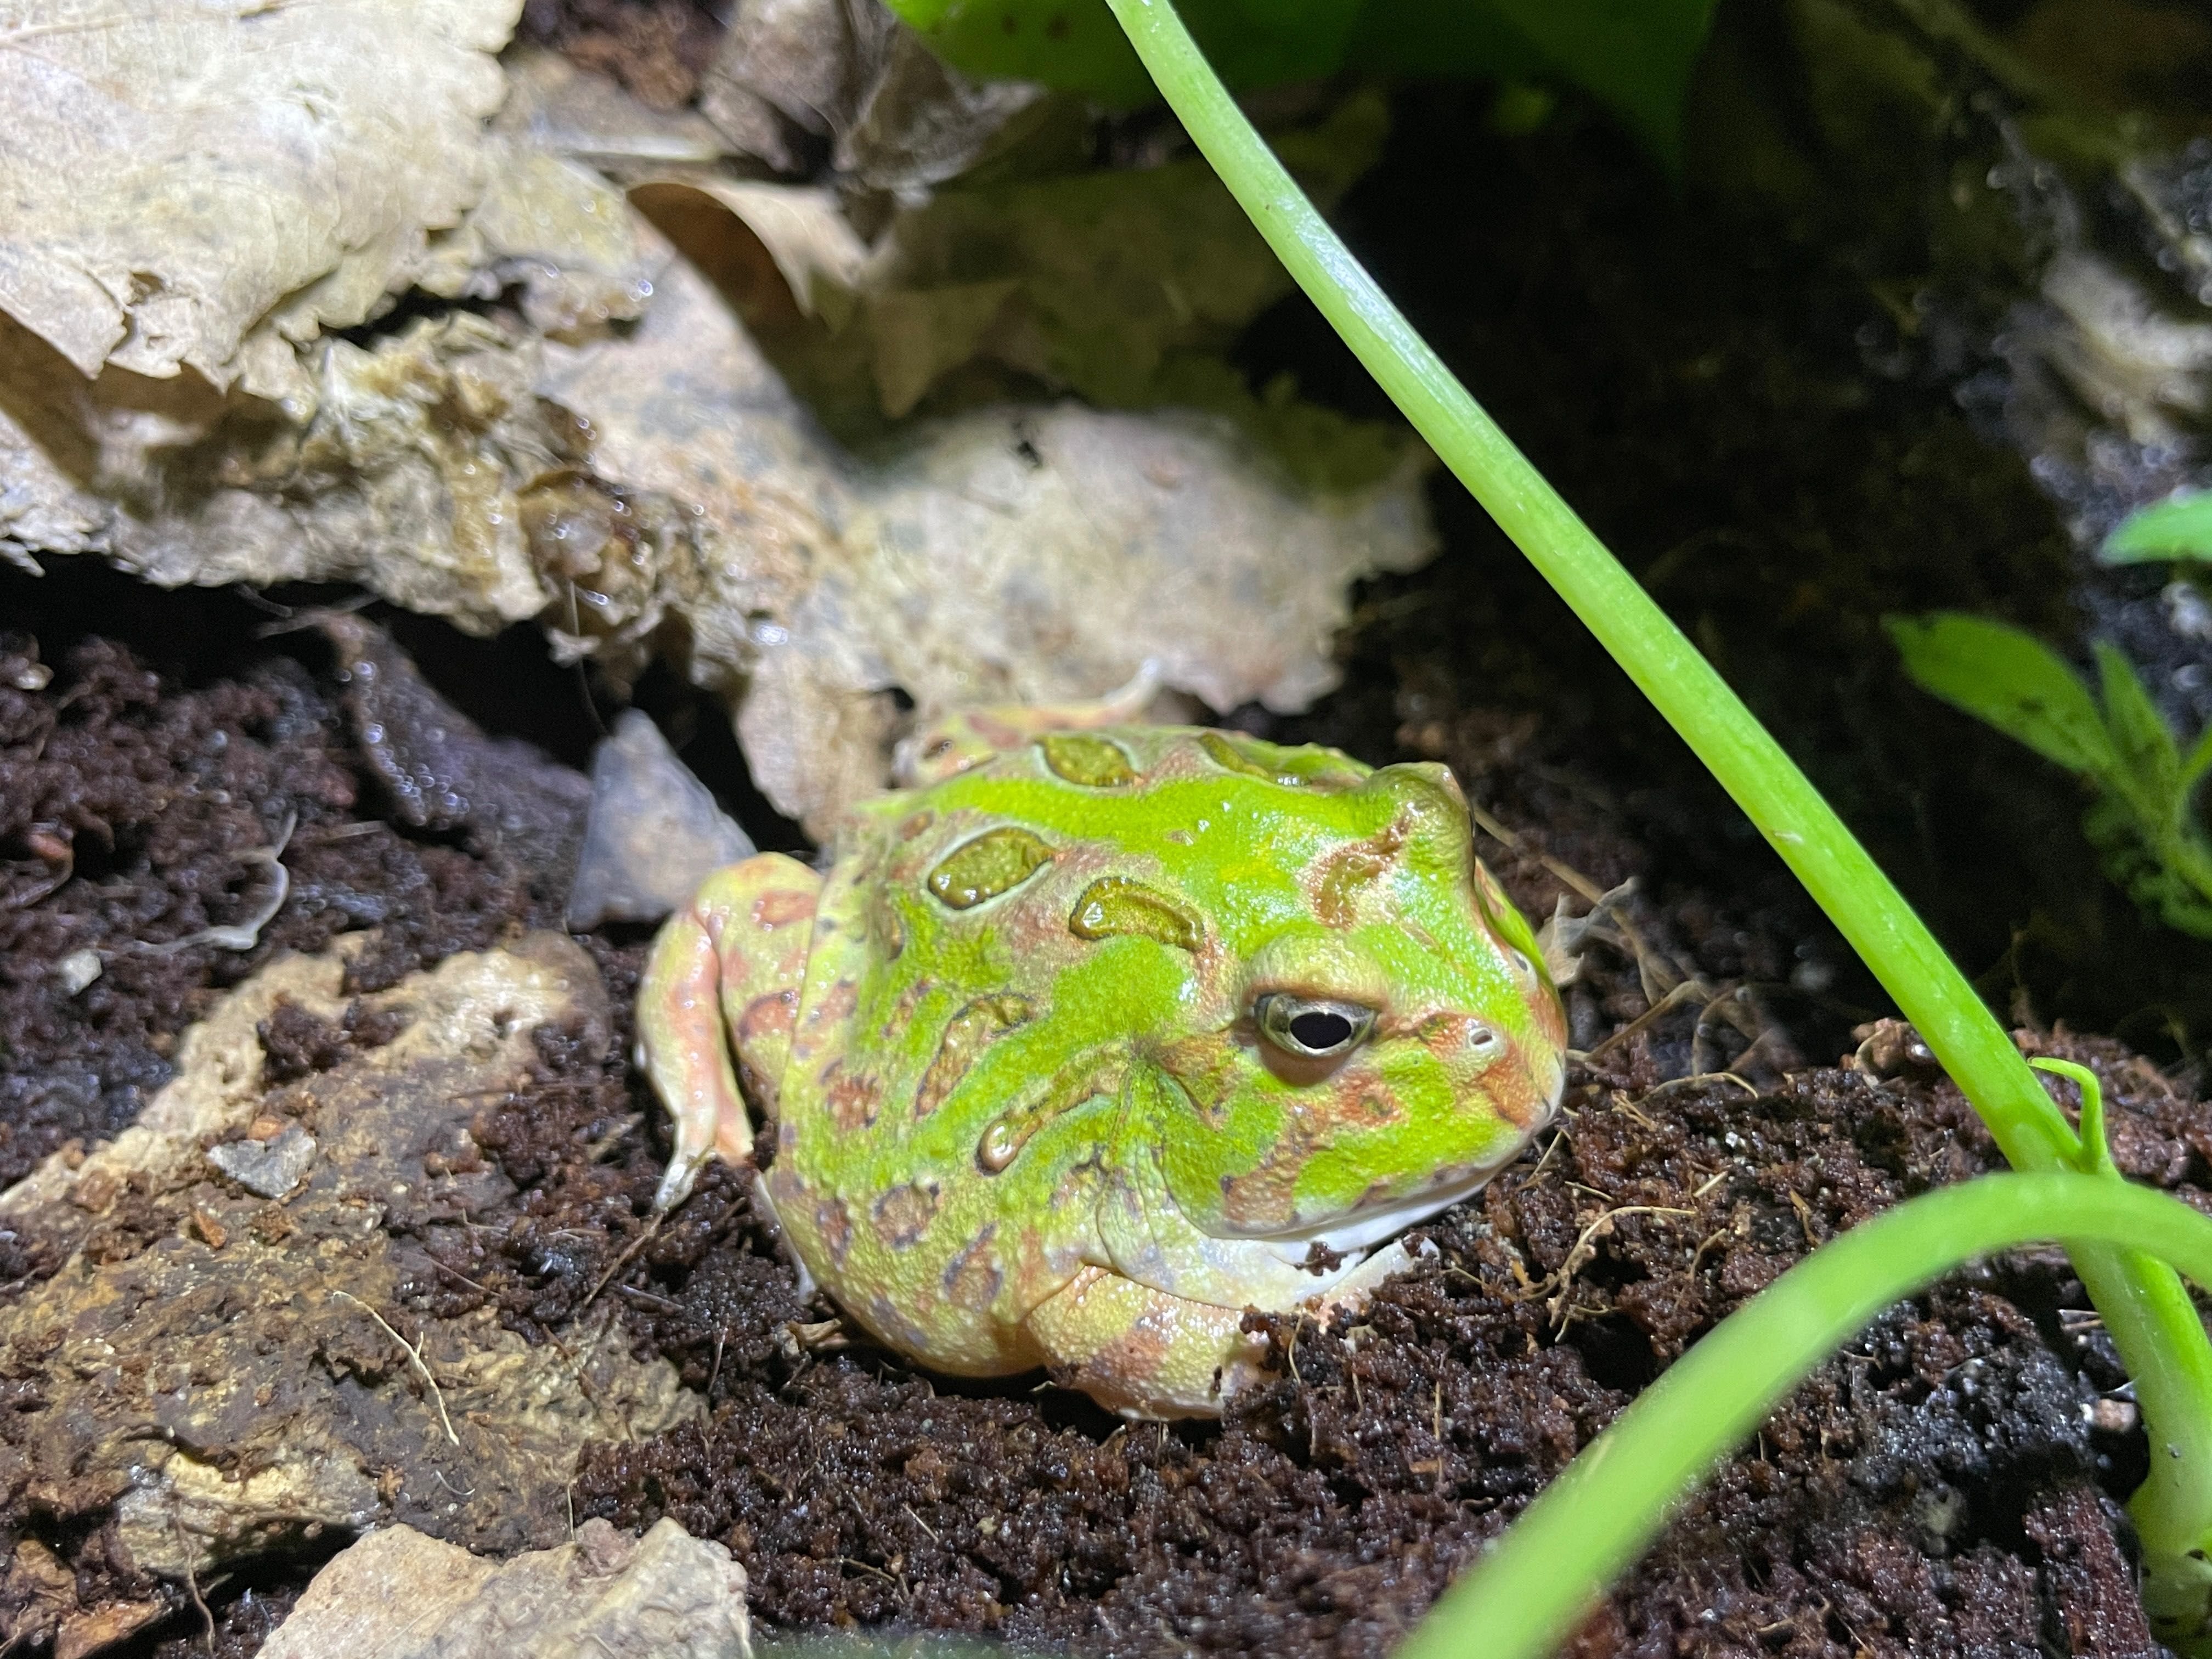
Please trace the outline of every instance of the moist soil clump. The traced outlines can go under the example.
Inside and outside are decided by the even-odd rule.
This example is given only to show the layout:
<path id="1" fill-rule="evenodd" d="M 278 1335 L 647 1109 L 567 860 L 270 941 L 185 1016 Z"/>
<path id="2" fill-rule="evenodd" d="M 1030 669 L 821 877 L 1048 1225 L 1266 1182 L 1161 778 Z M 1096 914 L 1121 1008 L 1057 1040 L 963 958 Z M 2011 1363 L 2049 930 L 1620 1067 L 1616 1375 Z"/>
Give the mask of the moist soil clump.
<path id="1" fill-rule="evenodd" d="M 576 1515 L 641 1528 L 665 1515 L 732 1548 L 769 1628 L 877 1626 L 976 1632 L 1087 1652 L 1384 1653 L 1449 1578 L 1671 1358 L 1816 1243 L 1913 1194 L 1997 1165 L 1978 1121 L 1896 1027 L 1848 1035 L 1850 1012 L 1813 988 L 1837 949 L 1802 904 L 1755 871 L 1729 900 L 1695 883 L 1642 826 L 1695 807 L 1608 797 L 1565 739 L 1433 674 L 1393 704 L 1346 698 L 1326 712 L 1370 758 L 1425 752 L 1451 762 L 1498 830 L 1480 849 L 1530 915 L 1568 907 L 1559 933 L 1579 1066 L 1563 1120 L 1484 1194 L 1424 1230 L 1435 1251 L 1352 1322 L 1264 1322 L 1279 1375 L 1212 1424 L 1125 1425 L 1033 1378 L 958 1389 L 915 1372 L 806 1299 L 738 1177 L 719 1168 L 657 1232 L 646 1221 L 665 1147 L 659 1114 L 628 1062 L 640 935 L 586 935 L 616 1021 L 607 1042 L 541 1029 L 528 1081 L 477 1109 L 470 1139 L 518 1190 L 465 1220 L 398 1207 L 381 1224 L 422 1264 L 400 1303 L 425 1328 L 487 1309 L 535 1341 L 603 1295 L 639 1356 L 665 1355 L 709 1406 L 702 1421 L 588 1449 L 574 1484 Z M 441 799 L 524 760 L 416 682 L 390 641 L 373 647 L 413 715 L 364 722 L 350 669 L 364 647 L 307 632 L 243 642 L 224 660 L 177 659 L 155 626 L 104 638 L 64 604 L 10 638 L 0 777 L 13 876 L 61 882 L 0 914 L 11 1157 L 113 1133 L 198 1008 L 277 953 L 376 927 L 368 974 L 397 973 L 516 936 L 558 915 L 559 884 L 514 851 L 558 843 L 557 825 L 493 834 L 465 814 L 433 824 L 385 779 L 433 774 Z M 1809 1382 L 1698 1498 L 1582 1635 L 1583 1654 L 2144 1652 L 2120 1509 L 2146 1459 L 2115 1358 L 2059 1254 L 2029 1251 L 1954 1279 L 1887 1316 Z M 2106 1079 L 2116 1155 L 2128 1175 L 2212 1202 L 2212 1112 L 2119 1045 L 2037 1031 L 2022 1042 L 2090 1062 Z M 202 1616 L 185 1592 L 116 1567 L 104 1512 L 61 1513 L 0 1484 L 0 1531 L 91 1598 L 162 1610 L 121 1652 L 204 1651 Z M 390 1040 L 372 1012 L 321 1016 L 280 1003 L 259 1028 L 265 1081 L 282 1085 Z M 208 1589 L 219 1652 L 249 1655 L 319 1559 L 301 1554 Z M 236 925 L 266 908 L 266 869 L 242 854 L 275 843 L 289 817 L 284 902 L 242 948 L 206 939 L 165 954 L 140 948 Z M 52 1241 L 18 1238 L 10 1280 L 52 1271 Z M 82 949 L 100 952 L 100 977 L 72 993 L 58 964 Z M 557 763 L 538 757 L 532 799 L 568 799 Z M 40 1410 L 36 1375 L 9 1379 L 11 1411 Z M 1802 1056 L 1856 1048 L 1852 1066 L 1809 1069 Z M 10 1619 L 38 1586 L 19 1574 L 4 1589 Z M 410 747 L 409 720 L 436 726 L 441 747 Z"/>

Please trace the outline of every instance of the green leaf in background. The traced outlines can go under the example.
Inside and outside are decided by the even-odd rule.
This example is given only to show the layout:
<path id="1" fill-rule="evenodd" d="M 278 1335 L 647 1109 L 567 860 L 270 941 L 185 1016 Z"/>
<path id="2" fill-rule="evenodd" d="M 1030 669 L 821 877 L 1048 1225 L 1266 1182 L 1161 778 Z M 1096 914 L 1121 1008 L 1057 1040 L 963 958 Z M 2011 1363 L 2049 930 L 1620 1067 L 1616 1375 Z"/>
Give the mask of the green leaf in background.
<path id="1" fill-rule="evenodd" d="M 1225 82 L 1245 89 L 1315 77 L 1346 67 L 1390 73 L 1494 77 L 1515 82 L 1551 76 L 1583 90 L 1613 111 L 1644 143 L 1671 165 L 1677 156 L 1682 102 L 1711 20 L 1714 0 L 1189 0 L 1183 17 Z M 1126 107 L 1152 101 L 1152 83 L 1102 0 L 889 0 L 892 9 L 947 62 L 973 76 L 1030 80 Z"/>
<path id="2" fill-rule="evenodd" d="M 2107 876 L 2146 911 L 2179 931 L 2212 939 L 2212 848 L 2192 806 L 2192 793 L 2212 756 L 2212 731 L 2203 735 L 2185 763 L 2166 722 L 2134 666 L 2117 647 L 2101 641 L 2094 647 L 2103 707 L 2066 660 L 2035 637 L 2005 623 L 1956 612 L 1917 618 L 1891 617 L 1886 623 L 1910 677 L 1923 689 L 1994 726 L 2092 784 L 2099 793 L 2084 814 L 2083 829 Z"/>
<path id="3" fill-rule="evenodd" d="M 1911 678 L 1923 689 L 2000 730 L 2065 769 L 2084 775 L 2106 776 L 2118 767 L 2118 757 L 2094 700 L 2069 663 L 2034 636 L 2010 625 L 1964 613 L 1943 612 L 1920 617 L 1890 617 L 1885 624 Z"/>
<path id="4" fill-rule="evenodd" d="M 2109 535 L 2100 550 L 2100 559 L 2109 565 L 2172 560 L 2212 561 L 2212 490 L 2186 491 L 2132 512 Z"/>
<path id="5" fill-rule="evenodd" d="M 2155 807 L 2175 799 L 2180 793 L 2181 761 L 2172 734 L 2131 663 L 2117 647 L 2100 640 L 2094 646 L 2106 722 L 2120 765 L 2118 781 L 2135 784 L 2146 807 Z"/>
<path id="6" fill-rule="evenodd" d="M 1471 52 L 1457 60 L 1458 71 L 1532 77 L 1547 71 L 1589 94 L 1616 113 L 1643 143 L 1670 166 L 1678 161 L 1683 100 L 1711 21 L 1714 0 L 1487 0 L 1487 5 L 1464 0 L 1370 0 L 1369 15 L 1388 14 L 1358 38 L 1370 62 L 1378 46 L 1404 52 L 1416 33 L 1408 24 L 1413 17 L 1454 11 L 1477 19 L 1488 11 L 1532 46 L 1538 61 L 1518 71 L 1504 55 L 1477 57 Z M 1407 74 L 1426 72 L 1415 48 L 1401 62 L 1378 61 Z M 1439 28 L 1436 39 L 1450 39 Z"/>

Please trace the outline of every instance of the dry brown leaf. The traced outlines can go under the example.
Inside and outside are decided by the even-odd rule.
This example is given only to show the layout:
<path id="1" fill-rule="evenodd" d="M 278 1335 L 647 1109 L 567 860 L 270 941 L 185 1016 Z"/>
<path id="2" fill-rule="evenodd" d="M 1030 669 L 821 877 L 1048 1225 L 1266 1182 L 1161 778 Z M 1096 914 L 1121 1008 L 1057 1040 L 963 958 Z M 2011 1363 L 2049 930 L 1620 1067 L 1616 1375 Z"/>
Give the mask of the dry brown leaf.
<path id="1" fill-rule="evenodd" d="M 1010 119 L 1037 100 L 1042 89 L 1014 82 L 977 82 L 946 67 L 878 0 L 748 0 L 738 10 L 700 89 L 701 109 L 736 149 L 787 173 L 807 171 L 822 139 L 831 141 L 830 161 L 842 174 L 872 188 L 910 195 L 961 173 L 988 148 Z"/>
<path id="2" fill-rule="evenodd" d="M 225 0 L 191 6 L 125 3 L 100 10 L 57 0 L 15 0 L 0 7 L 0 106 L 8 112 L 9 143 L 0 149 L 0 198 L 10 204 L 0 245 L 0 306 L 43 337 L 87 378 L 107 362 L 156 378 L 191 367 L 219 387 L 239 377 L 246 334 L 266 318 L 293 341 L 362 321 L 423 258 L 429 231 L 455 225 L 481 190 L 479 128 L 505 89 L 495 59 L 519 14 L 520 0 Z"/>

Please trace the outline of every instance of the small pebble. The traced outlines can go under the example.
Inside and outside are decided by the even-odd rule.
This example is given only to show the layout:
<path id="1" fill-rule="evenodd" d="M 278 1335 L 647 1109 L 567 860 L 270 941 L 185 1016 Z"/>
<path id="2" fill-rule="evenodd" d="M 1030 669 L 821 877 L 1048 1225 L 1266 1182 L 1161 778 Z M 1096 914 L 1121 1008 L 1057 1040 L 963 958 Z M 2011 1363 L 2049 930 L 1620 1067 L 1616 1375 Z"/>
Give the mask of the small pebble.
<path id="1" fill-rule="evenodd" d="M 67 997 L 75 997 L 100 978 L 104 969 L 98 951 L 88 947 L 73 952 L 61 958 L 55 965 L 55 974 Z"/>
<path id="2" fill-rule="evenodd" d="M 249 1139 L 214 1146 L 207 1152 L 208 1162 L 251 1192 L 268 1199 L 279 1199 L 291 1193 L 304 1178 L 318 1152 L 317 1141 L 295 1121 L 272 1139 L 264 1142 Z"/>

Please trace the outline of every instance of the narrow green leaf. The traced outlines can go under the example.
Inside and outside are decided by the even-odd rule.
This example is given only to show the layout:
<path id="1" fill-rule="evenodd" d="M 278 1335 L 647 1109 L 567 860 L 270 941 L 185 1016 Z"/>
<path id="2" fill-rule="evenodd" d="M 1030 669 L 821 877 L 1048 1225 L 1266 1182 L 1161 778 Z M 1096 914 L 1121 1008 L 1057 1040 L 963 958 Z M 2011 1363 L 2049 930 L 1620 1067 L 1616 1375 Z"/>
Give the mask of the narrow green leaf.
<path id="1" fill-rule="evenodd" d="M 1884 622 L 1910 676 L 1921 688 L 2002 731 L 2060 766 L 2081 775 L 2104 779 L 2120 767 L 2120 758 L 2094 699 L 2070 665 L 2034 636 L 2008 624 L 1963 613 L 1941 612 L 1921 617 L 1893 617 Z"/>
<path id="2" fill-rule="evenodd" d="M 2171 1195 L 2114 1178 L 2072 1173 L 1995 1174 L 1913 1198 L 1825 1243 L 1711 1331 L 1666 1370 L 1555 1480 L 1443 1596 L 1399 1650 L 1400 1659 L 1538 1659 L 1559 1650 L 1605 1590 L 1659 1534 L 1669 1510 L 1758 1425 L 1798 1382 L 1883 1307 L 1962 1262 L 2037 1238 L 2058 1237 L 2076 1247 L 2107 1239 L 2138 1261 L 2147 1252 L 2179 1265 L 2201 1285 L 2212 1285 L 2212 1221 Z"/>
<path id="3" fill-rule="evenodd" d="M 2033 1057 L 2028 1062 L 2034 1069 L 2065 1077 L 2075 1083 L 2081 1094 L 2079 1147 L 2074 1163 L 2080 1173 L 2117 1179 L 2120 1178 L 2106 1133 L 2100 1080 L 2090 1068 L 2077 1062 L 2053 1057 Z"/>
<path id="4" fill-rule="evenodd" d="M 2181 761 L 2170 730 L 2130 660 L 2117 647 L 2100 640 L 2094 647 L 2101 684 L 2106 729 L 2121 761 L 2122 778 L 2130 793 L 2137 794 L 2146 814 L 2161 822 L 2176 816 L 2181 806 Z"/>
<path id="5" fill-rule="evenodd" d="M 2182 778 L 2184 789 L 2192 789 L 2209 767 L 2212 767 L 2212 726 L 2208 726 L 2183 763 Z"/>
<path id="6" fill-rule="evenodd" d="M 2170 560 L 2212 561 L 2212 490 L 2185 491 L 2132 512 L 2111 532 L 2100 550 L 2099 558 L 2107 565 Z"/>

